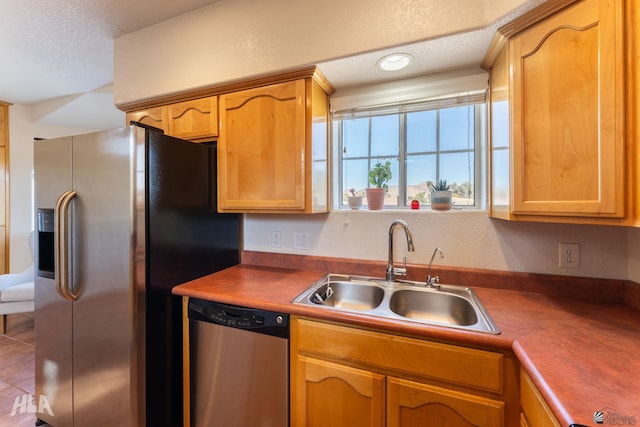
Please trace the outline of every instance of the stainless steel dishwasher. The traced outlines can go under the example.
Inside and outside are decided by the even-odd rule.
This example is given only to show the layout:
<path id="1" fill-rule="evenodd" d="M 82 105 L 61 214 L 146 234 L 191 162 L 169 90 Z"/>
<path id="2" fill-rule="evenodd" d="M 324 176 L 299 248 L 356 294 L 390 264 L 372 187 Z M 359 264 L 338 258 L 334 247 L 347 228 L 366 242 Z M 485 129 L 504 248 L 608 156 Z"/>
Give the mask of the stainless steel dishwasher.
<path id="1" fill-rule="evenodd" d="M 191 427 L 287 427 L 289 423 L 289 378 L 288 355 L 289 320 L 286 314 L 222 304 L 190 298 L 188 312 L 190 332 L 190 365 Z"/>

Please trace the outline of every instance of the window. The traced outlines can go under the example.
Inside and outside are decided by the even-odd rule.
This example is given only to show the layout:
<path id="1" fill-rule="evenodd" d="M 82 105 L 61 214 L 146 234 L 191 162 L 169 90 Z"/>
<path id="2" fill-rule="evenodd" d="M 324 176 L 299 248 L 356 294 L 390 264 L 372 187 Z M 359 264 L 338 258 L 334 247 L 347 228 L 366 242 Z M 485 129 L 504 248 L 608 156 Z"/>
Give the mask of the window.
<path id="1" fill-rule="evenodd" d="M 480 203 L 478 190 L 480 181 L 481 150 L 484 145 L 484 118 L 485 112 L 484 93 L 413 104 L 374 109 L 334 113 L 334 136 L 337 150 L 339 193 L 343 197 L 338 197 L 339 207 L 346 207 L 350 188 L 366 198 L 365 190 L 368 186 L 368 171 L 377 162 L 391 161 L 392 175 L 384 207 L 409 207 L 412 200 L 418 200 L 422 206 L 430 204 L 430 185 L 444 179 L 452 187 L 454 207 L 479 207 Z"/>

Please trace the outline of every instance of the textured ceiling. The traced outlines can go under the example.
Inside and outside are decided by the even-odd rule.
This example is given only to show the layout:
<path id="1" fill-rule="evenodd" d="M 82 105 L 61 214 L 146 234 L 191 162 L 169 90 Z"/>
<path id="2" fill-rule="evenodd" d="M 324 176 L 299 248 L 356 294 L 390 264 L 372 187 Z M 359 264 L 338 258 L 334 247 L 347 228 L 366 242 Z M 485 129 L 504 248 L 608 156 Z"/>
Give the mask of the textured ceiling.
<path id="1" fill-rule="evenodd" d="M 215 3 L 235 2 L 239 0 L 0 0 L 0 100 L 16 104 L 30 104 L 34 121 L 50 124 L 84 127 L 94 129 L 112 127 L 122 124 L 122 114 L 113 107 L 112 83 L 113 79 L 113 38 L 118 37 Z M 373 52 L 325 62 L 321 68 L 337 88 L 387 79 L 393 79 L 469 66 L 478 65 L 498 24 L 510 17 L 539 4 L 543 0 L 477 0 L 478 9 L 464 8 L 465 13 L 482 13 L 487 26 L 461 34 L 404 46 L 403 50 L 413 54 L 416 60 L 410 71 L 394 75 L 379 75 L 380 71 L 371 66 L 383 53 L 397 49 Z M 467 0 L 451 0 L 452 14 L 457 4 L 469 4 Z M 243 0 L 249 8 L 252 0 Z"/>
<path id="2" fill-rule="evenodd" d="M 0 59 L 2 63 L 0 70 L 0 99 L 12 103 L 29 104 L 68 95 L 90 92 L 112 83 L 113 73 L 113 38 L 154 24 L 218 1 L 214 0 L 36 0 L 0 0 Z"/>
<path id="3" fill-rule="evenodd" d="M 427 40 L 365 53 L 318 64 L 325 76 L 339 89 L 350 88 L 387 81 L 448 72 L 454 70 L 477 68 L 480 72 L 480 65 L 498 29 L 528 11 L 544 2 L 544 0 L 528 0 L 500 15 L 497 10 L 505 10 L 497 7 L 497 3 L 509 3 L 493 0 L 485 0 L 486 16 L 487 25 Z M 409 53 L 413 58 L 412 63 L 404 70 L 389 72 L 378 69 L 375 65 L 380 58 L 393 53 Z M 481 4 L 478 0 L 477 5 L 480 9 Z M 455 9 L 453 1 L 450 8 Z"/>

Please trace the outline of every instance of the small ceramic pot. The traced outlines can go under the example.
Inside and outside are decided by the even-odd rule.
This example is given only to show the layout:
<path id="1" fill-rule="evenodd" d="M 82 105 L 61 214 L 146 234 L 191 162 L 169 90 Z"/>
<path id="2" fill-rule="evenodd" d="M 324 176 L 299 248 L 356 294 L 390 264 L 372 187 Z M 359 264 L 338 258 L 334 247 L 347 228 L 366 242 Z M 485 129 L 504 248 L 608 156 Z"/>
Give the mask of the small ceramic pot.
<path id="1" fill-rule="evenodd" d="M 450 210 L 452 207 L 452 191 L 431 191 L 431 209 L 436 210 Z"/>
<path id="2" fill-rule="evenodd" d="M 361 207 L 363 203 L 363 197 L 361 196 L 348 196 L 348 203 L 349 207 L 353 210 L 359 210 Z"/>
<path id="3" fill-rule="evenodd" d="M 384 188 L 366 188 L 367 201 L 367 205 L 369 210 L 382 210 L 384 205 L 384 199 L 386 195 L 386 192 Z"/>

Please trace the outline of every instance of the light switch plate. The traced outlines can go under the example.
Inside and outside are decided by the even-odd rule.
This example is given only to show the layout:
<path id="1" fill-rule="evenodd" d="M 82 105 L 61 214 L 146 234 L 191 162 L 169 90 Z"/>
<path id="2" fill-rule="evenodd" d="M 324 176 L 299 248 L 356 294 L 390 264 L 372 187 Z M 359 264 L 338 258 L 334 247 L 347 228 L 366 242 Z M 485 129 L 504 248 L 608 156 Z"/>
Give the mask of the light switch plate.
<path id="1" fill-rule="evenodd" d="M 274 248 L 280 248 L 281 246 L 281 232 L 279 231 L 274 231 L 276 230 L 272 231 L 272 239 L 271 246 Z"/>
<path id="2" fill-rule="evenodd" d="M 310 245 L 309 238 L 309 233 L 307 232 L 293 232 L 293 248 L 296 249 L 301 249 L 308 250 Z"/>

